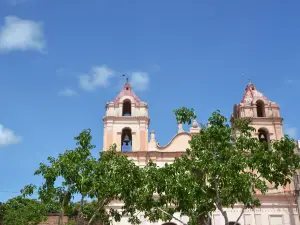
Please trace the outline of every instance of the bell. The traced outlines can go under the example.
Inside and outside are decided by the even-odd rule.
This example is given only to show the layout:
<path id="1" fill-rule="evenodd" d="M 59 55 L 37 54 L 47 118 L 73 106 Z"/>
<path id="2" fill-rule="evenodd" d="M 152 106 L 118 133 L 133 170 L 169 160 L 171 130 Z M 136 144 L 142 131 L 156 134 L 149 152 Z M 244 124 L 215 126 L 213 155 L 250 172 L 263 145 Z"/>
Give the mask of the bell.
<path id="1" fill-rule="evenodd" d="M 265 135 L 262 133 L 260 135 L 260 140 L 265 141 L 266 139 Z"/>
<path id="2" fill-rule="evenodd" d="M 129 137 L 126 133 L 123 141 L 128 147 L 128 144 L 130 141 Z"/>

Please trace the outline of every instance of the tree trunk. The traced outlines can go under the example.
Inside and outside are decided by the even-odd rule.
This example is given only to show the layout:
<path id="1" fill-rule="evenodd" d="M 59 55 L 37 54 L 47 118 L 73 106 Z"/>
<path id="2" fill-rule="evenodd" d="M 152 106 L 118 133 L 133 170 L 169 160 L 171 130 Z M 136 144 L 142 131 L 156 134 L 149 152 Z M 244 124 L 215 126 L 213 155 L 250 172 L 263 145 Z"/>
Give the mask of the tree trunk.
<path id="1" fill-rule="evenodd" d="M 173 215 L 170 214 L 165 211 L 159 207 L 158 208 L 159 210 L 170 217 L 171 217 L 179 222 L 184 225 L 188 225 Z"/>
<path id="2" fill-rule="evenodd" d="M 64 208 L 63 206 L 59 215 L 58 225 L 63 225 L 64 212 Z"/>
<path id="3" fill-rule="evenodd" d="M 227 213 L 225 210 L 224 212 L 222 208 L 222 211 L 220 210 L 222 214 L 225 221 L 225 225 L 228 225 L 229 221 L 228 218 Z"/>
<path id="4" fill-rule="evenodd" d="M 105 204 L 107 200 L 106 199 L 104 200 L 103 201 L 99 206 L 91 218 L 88 223 L 88 225 L 91 225 L 95 218 L 97 214 L 100 210 Z"/>
<path id="5" fill-rule="evenodd" d="M 68 191 L 70 187 L 69 187 L 65 193 L 64 192 L 61 210 L 59 217 L 58 225 L 63 225 L 64 213 L 65 202 L 68 192 Z"/>
<path id="6" fill-rule="evenodd" d="M 223 216 L 225 221 L 225 225 L 228 225 L 228 219 L 227 212 L 223 210 L 222 199 L 220 198 L 219 191 L 219 181 L 215 176 L 214 178 L 214 182 L 216 194 L 216 203 L 215 201 L 216 206 L 219 210 Z M 215 156 L 214 157 L 215 159 Z"/>
<path id="7" fill-rule="evenodd" d="M 94 213 L 94 214 L 91 218 L 88 223 L 88 225 L 92 224 L 92 223 L 94 220 L 96 216 L 96 213 Z"/>
<path id="8" fill-rule="evenodd" d="M 76 224 L 79 225 L 83 224 L 82 223 L 81 220 L 82 222 L 83 214 L 83 206 L 85 195 L 84 193 L 81 197 L 80 206 L 79 211 L 77 216 L 77 220 Z"/>
<path id="9" fill-rule="evenodd" d="M 208 216 L 200 215 L 199 217 L 198 215 L 197 221 L 197 225 L 211 225 L 211 220 L 210 216 Z"/>

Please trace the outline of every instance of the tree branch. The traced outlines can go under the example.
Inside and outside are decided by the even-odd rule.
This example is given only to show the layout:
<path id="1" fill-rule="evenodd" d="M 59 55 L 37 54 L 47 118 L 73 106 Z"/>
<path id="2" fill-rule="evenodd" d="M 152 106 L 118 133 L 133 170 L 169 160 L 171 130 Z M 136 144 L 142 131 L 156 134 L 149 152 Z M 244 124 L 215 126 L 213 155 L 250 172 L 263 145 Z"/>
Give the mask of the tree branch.
<path id="1" fill-rule="evenodd" d="M 61 207 L 61 211 L 59 217 L 59 222 L 57 222 L 61 225 L 63 224 L 64 212 L 65 203 L 67 195 L 72 186 L 74 186 L 74 183 L 73 185 L 69 185 L 67 189 L 64 193 L 63 195 L 63 199 Z"/>
<path id="2" fill-rule="evenodd" d="M 245 208 L 245 204 L 244 207 L 243 207 L 241 212 L 235 223 L 235 225 L 237 225 L 244 212 Z"/>
<path id="3" fill-rule="evenodd" d="M 210 221 L 208 220 L 207 222 L 206 220 L 204 221 L 205 225 L 210 225 Z M 211 218 L 210 213 L 206 214 L 208 215 L 209 219 L 212 219 L 212 216 Z"/>
<path id="4" fill-rule="evenodd" d="M 228 219 L 226 211 L 223 210 L 222 201 L 220 198 L 219 193 L 218 183 L 217 178 L 214 178 L 214 182 L 216 194 L 216 205 L 218 209 L 219 209 L 223 216 L 225 220 L 225 224 L 228 224 Z"/>
<path id="5" fill-rule="evenodd" d="M 167 215 L 173 218 L 184 225 L 187 225 L 187 223 L 185 223 L 179 219 L 172 215 L 168 213 L 159 207 L 158 208 L 158 209 Z"/>
<path id="6" fill-rule="evenodd" d="M 100 204 L 91 218 L 88 223 L 88 225 L 92 224 L 92 223 L 95 218 L 97 214 L 103 206 L 104 206 L 108 199 L 104 199 L 101 204 Z"/>
<path id="7" fill-rule="evenodd" d="M 244 212 L 246 207 L 245 203 L 240 214 L 235 223 L 235 225 L 238 224 L 238 223 Z M 254 184 L 252 182 L 251 186 L 251 190 L 250 190 L 252 194 L 252 189 L 254 188 Z M 262 176 L 260 175 L 255 179 L 257 180 Z"/>
<path id="8" fill-rule="evenodd" d="M 86 194 L 82 194 L 80 202 L 80 206 L 78 215 L 77 216 L 77 224 L 80 225 L 80 221 L 83 217 L 83 209 L 84 199 L 86 196 Z"/>

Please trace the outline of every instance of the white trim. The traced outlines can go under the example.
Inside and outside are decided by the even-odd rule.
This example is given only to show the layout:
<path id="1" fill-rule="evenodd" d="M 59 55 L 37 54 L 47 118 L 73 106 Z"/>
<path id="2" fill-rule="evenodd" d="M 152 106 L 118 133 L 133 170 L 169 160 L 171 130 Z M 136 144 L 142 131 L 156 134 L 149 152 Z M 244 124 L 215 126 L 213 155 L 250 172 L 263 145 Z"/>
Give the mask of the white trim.
<path id="1" fill-rule="evenodd" d="M 123 104 L 123 101 L 126 99 L 128 99 L 132 102 L 130 103 L 135 103 L 135 99 L 131 96 L 122 96 L 119 100 L 118 102 L 119 104 Z"/>

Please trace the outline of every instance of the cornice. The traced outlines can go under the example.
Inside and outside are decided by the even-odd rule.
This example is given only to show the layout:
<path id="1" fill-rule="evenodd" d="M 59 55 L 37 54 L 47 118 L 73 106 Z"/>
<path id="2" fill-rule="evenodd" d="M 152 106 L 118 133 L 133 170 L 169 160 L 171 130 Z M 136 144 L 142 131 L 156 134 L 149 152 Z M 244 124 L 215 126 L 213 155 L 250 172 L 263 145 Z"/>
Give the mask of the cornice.
<path id="1" fill-rule="evenodd" d="M 282 123 L 284 119 L 285 118 L 279 117 L 241 117 L 237 118 L 233 116 L 232 115 L 230 119 L 231 123 L 234 119 L 249 119 L 253 122 L 268 122 L 266 121 L 273 122 L 277 122 Z"/>
<path id="2" fill-rule="evenodd" d="M 270 118 L 266 117 L 252 117 L 251 119 L 251 123 L 268 123 L 266 122 L 273 123 L 282 124 L 282 123 L 284 119 L 280 117 L 268 117 Z"/>
<path id="3" fill-rule="evenodd" d="M 150 118 L 145 116 L 105 116 L 101 118 L 103 119 L 103 121 L 111 120 L 116 121 L 143 121 L 150 122 Z"/>
<path id="4" fill-rule="evenodd" d="M 142 102 L 142 100 L 140 103 L 134 102 L 131 103 L 132 106 L 134 106 L 134 108 L 144 108 L 148 109 L 148 104 L 146 102 Z M 116 103 L 112 101 L 113 102 L 110 102 L 106 103 L 106 110 L 109 107 L 119 108 L 120 105 L 123 105 L 123 102 L 116 102 Z"/>
<path id="5" fill-rule="evenodd" d="M 252 119 L 259 120 L 276 120 L 281 121 L 284 119 L 281 117 L 251 117 Z"/>
<path id="6" fill-rule="evenodd" d="M 159 146 L 158 142 L 156 146 L 159 150 L 163 150 L 165 149 L 172 144 L 173 141 L 180 136 L 186 135 L 192 137 L 192 134 L 188 132 L 180 132 L 182 133 L 177 133 L 169 142 L 167 145 L 163 146 Z"/>
<path id="7" fill-rule="evenodd" d="M 278 122 L 282 123 L 283 120 L 285 120 L 281 117 L 243 117 L 237 118 L 231 117 L 230 120 L 232 121 L 234 119 L 249 119 L 253 122 L 264 122 L 268 121 L 273 122 Z"/>
<path id="8" fill-rule="evenodd" d="M 129 157 L 138 157 L 136 158 L 143 157 L 149 157 L 162 158 L 166 157 L 166 158 L 170 157 L 174 158 L 179 157 L 184 154 L 185 154 L 185 150 L 181 151 L 172 152 L 160 151 L 137 151 L 127 152 L 123 152 L 121 153 Z"/>

